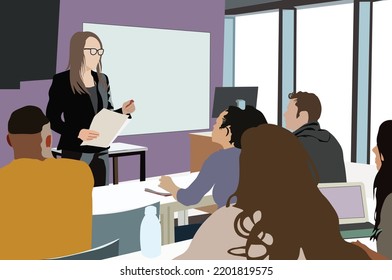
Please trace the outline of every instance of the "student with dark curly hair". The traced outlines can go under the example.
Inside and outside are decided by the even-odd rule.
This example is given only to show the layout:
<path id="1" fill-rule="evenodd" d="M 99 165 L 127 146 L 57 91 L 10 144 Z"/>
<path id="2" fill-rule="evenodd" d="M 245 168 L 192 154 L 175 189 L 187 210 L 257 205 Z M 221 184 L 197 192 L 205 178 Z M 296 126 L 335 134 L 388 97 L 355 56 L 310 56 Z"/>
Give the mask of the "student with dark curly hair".
<path id="1" fill-rule="evenodd" d="M 342 259 L 370 259 L 365 251 L 350 243 L 345 242 L 340 235 L 338 217 L 334 209 L 318 188 L 318 176 L 313 163 L 301 142 L 289 131 L 278 126 L 268 124 L 248 129 L 241 138 L 240 173 L 238 188 L 232 196 L 237 198 L 237 203 L 230 205 L 230 196 L 225 207 L 222 207 L 212 214 L 201 226 L 194 237 L 187 251 L 177 259 L 273 259 L 278 260 L 301 259 L 331 260 Z"/>
<path id="2" fill-rule="evenodd" d="M 160 187 L 168 191 L 180 202 L 185 205 L 192 205 L 198 203 L 209 190 L 213 187 L 213 197 L 218 208 L 224 206 L 228 198 L 236 189 L 238 184 L 239 170 L 239 157 L 241 146 L 241 137 L 244 131 L 252 127 L 267 123 L 263 114 L 258 110 L 251 106 L 246 106 L 244 110 L 234 106 L 229 106 L 229 108 L 221 113 L 217 119 L 212 132 L 212 141 L 221 145 L 223 149 L 216 152 L 209 157 L 204 163 L 199 174 L 193 183 L 188 188 L 184 189 L 177 187 L 169 176 L 162 176 L 160 179 Z"/>

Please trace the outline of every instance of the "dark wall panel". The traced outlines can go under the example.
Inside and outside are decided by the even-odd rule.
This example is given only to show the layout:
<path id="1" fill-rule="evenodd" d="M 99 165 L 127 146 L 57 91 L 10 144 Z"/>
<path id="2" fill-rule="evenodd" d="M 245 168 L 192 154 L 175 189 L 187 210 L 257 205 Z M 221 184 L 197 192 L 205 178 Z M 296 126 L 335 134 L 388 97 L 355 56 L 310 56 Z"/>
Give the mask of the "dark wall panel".
<path id="1" fill-rule="evenodd" d="M 0 53 L 0 88 L 19 88 L 20 81 L 26 81 L 48 79 L 52 78 L 56 71 L 57 45 L 60 0 L 41 0 L 33 1 L 11 0 L 13 1 L 3 1 L 0 8 L 1 12 L 0 17 L 1 34 Z"/>

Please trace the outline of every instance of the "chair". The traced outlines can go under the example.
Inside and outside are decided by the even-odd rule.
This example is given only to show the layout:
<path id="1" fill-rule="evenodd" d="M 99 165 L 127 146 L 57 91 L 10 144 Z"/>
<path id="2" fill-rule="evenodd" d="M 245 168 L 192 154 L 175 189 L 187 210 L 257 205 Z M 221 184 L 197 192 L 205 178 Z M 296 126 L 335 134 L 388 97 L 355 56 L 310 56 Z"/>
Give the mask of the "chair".
<path id="1" fill-rule="evenodd" d="M 144 215 L 144 211 L 145 207 L 150 206 L 149 204 L 144 207 L 121 212 L 107 214 L 93 215 L 93 228 L 92 243 L 93 247 L 111 241 L 109 240 L 120 239 L 119 250 L 119 255 L 126 254 L 131 252 L 140 251 L 140 225 Z M 160 203 L 158 202 L 151 205 L 156 207 L 158 216 L 159 218 Z"/>
<path id="2" fill-rule="evenodd" d="M 50 258 L 49 260 L 100 260 L 112 257 L 118 256 L 119 252 L 119 239 L 115 240 L 105 244 L 98 247 L 93 248 L 89 250 L 78 253 L 73 254 L 54 258 Z"/>

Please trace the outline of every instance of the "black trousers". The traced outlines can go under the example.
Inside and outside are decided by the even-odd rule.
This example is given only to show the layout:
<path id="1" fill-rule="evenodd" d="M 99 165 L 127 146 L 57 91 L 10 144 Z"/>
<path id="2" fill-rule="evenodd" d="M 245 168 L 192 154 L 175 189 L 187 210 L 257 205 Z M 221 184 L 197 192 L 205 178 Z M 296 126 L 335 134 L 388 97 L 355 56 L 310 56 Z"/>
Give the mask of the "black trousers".
<path id="1" fill-rule="evenodd" d="M 109 158 L 107 150 L 97 153 L 86 153 L 70 151 L 66 150 L 62 150 L 62 158 L 66 158 L 78 160 L 81 160 L 87 163 L 90 167 L 94 177 L 94 186 L 103 186 L 109 184 Z"/>

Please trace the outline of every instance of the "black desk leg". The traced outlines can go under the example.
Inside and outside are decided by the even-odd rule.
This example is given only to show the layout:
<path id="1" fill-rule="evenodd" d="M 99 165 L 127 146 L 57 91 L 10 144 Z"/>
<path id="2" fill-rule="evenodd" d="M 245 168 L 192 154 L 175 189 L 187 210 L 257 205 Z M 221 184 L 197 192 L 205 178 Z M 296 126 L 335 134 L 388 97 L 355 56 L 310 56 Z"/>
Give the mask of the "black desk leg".
<path id="1" fill-rule="evenodd" d="M 113 157 L 113 184 L 118 184 L 119 179 L 118 178 L 118 157 Z"/>
<path id="2" fill-rule="evenodd" d="M 140 181 L 145 181 L 146 179 L 146 160 L 145 158 L 146 154 L 144 150 L 140 155 Z"/>

